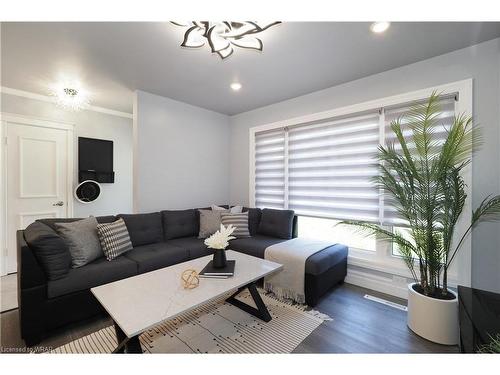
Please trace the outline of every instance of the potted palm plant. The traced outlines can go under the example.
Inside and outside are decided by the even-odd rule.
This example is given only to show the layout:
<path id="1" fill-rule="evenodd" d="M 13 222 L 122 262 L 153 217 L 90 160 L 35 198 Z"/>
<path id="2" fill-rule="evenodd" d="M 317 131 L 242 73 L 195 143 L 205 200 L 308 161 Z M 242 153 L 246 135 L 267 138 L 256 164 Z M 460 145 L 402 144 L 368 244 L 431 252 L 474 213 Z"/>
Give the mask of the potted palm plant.
<path id="1" fill-rule="evenodd" d="M 472 118 L 462 114 L 455 117 L 443 143 L 436 140 L 436 130 L 444 125 L 439 122 L 440 108 L 440 96 L 434 92 L 426 102 L 413 106 L 410 111 L 391 123 L 391 128 L 396 140 L 380 147 L 377 154 L 379 172 L 374 182 L 378 188 L 383 190 L 389 202 L 407 224 L 400 230 L 391 230 L 375 224 L 356 221 L 343 221 L 342 224 L 354 225 L 368 235 L 374 235 L 397 246 L 414 280 L 408 287 L 408 326 L 416 333 L 425 338 L 438 343 L 452 345 L 458 343 L 458 303 L 456 294 L 448 288 L 448 270 L 473 228 L 482 222 L 500 219 L 500 196 L 486 197 L 473 212 L 471 221 L 464 233 L 459 233 L 459 241 L 454 240 L 455 229 L 463 210 L 467 197 L 466 186 L 462 173 L 465 167 L 471 163 L 471 157 L 480 144 L 478 128 L 472 129 Z"/>

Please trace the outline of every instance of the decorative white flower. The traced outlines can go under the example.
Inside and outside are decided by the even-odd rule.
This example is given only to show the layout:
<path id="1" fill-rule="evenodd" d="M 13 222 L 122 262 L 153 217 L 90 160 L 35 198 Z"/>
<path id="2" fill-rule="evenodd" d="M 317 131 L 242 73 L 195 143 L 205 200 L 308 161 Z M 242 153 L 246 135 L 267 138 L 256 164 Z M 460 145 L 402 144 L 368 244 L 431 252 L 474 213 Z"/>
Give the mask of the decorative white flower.
<path id="1" fill-rule="evenodd" d="M 204 241 L 205 245 L 209 248 L 216 249 L 225 249 L 229 244 L 229 240 L 237 238 L 231 235 L 236 228 L 231 224 L 226 227 L 221 223 L 220 229 Z"/>

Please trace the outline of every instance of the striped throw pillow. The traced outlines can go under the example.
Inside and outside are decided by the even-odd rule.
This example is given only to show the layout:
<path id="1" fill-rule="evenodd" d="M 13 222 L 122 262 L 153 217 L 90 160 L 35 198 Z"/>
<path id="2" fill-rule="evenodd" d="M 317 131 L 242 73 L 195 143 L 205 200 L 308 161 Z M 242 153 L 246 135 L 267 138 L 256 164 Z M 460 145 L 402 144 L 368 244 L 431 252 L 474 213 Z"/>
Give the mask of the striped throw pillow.
<path id="1" fill-rule="evenodd" d="M 248 225 L 248 211 L 243 213 L 230 213 L 221 215 L 221 223 L 226 227 L 231 224 L 235 227 L 235 229 L 232 235 L 238 238 L 246 237 L 250 237 Z"/>
<path id="2" fill-rule="evenodd" d="M 108 223 L 98 224 L 97 227 L 98 236 L 100 241 L 101 247 L 108 261 L 112 260 L 133 248 L 127 228 L 124 220 L 121 218 L 112 223 Z"/>

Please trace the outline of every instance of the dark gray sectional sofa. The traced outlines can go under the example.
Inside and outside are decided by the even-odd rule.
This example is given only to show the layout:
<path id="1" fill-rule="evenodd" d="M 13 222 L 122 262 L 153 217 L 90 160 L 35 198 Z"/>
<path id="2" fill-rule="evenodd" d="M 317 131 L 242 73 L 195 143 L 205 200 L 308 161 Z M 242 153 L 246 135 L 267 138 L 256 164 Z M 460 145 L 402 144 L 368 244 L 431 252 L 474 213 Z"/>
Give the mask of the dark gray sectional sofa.
<path id="1" fill-rule="evenodd" d="M 155 213 L 96 217 L 99 223 L 114 222 L 119 217 L 123 218 L 127 226 L 134 249 L 110 262 L 103 257 L 79 268 L 70 268 L 64 276 L 55 279 L 48 277 L 45 265 L 37 254 L 39 250 L 30 248 L 28 244 L 43 243 L 43 235 L 56 236 L 54 223 L 72 221 L 80 219 L 45 219 L 17 233 L 18 259 L 18 295 L 21 330 L 21 334 L 28 346 L 35 345 L 57 328 L 106 313 L 90 292 L 90 288 L 100 285 L 211 254 L 211 250 L 207 249 L 202 239 L 197 238 L 199 227 L 199 215 L 197 209 L 165 211 Z M 344 280 L 347 268 L 347 246 L 337 244 L 315 254 L 307 259 L 305 285 L 306 299 L 307 305 L 314 306 L 325 292 L 336 284 Z M 260 209 L 250 208 L 249 213 L 249 229 L 251 237 L 232 240 L 230 244 L 231 249 L 253 256 L 263 258 L 265 249 L 271 245 L 296 236 L 297 230 L 297 216 L 276 214 L 275 221 L 286 216 L 289 223 L 274 222 L 270 228 L 259 228 L 262 213 Z M 291 228 L 285 238 L 282 228 Z M 272 236 L 273 224 L 276 228 L 276 236 Z"/>

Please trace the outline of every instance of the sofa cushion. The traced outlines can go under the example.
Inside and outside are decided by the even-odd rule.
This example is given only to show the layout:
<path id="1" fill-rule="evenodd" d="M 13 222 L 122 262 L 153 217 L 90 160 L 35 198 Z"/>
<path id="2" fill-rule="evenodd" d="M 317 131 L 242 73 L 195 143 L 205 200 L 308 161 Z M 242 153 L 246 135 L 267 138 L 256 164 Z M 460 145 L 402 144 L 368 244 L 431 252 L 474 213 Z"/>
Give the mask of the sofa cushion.
<path id="1" fill-rule="evenodd" d="M 24 229 L 24 237 L 27 244 L 34 254 L 36 258 L 41 265 L 49 281 L 50 280 L 57 280 L 65 277 L 69 272 L 71 265 L 71 256 L 66 242 L 53 230 L 48 226 L 40 222 L 36 221 Z"/>
<path id="2" fill-rule="evenodd" d="M 83 267 L 71 269 L 66 277 L 58 280 L 48 282 L 47 289 L 48 298 L 52 298 L 75 292 L 84 290 L 132 276 L 137 275 L 137 264 L 134 262 L 124 257 L 120 257 L 112 261 L 108 261 L 103 257 L 88 264 Z"/>
<path id="3" fill-rule="evenodd" d="M 344 245 L 340 244 L 335 244 L 316 253 L 312 255 L 306 260 L 305 271 L 307 274 L 316 275 L 322 274 L 341 262 L 346 261 L 348 252 L 348 247 Z"/>
<path id="4" fill-rule="evenodd" d="M 131 251 L 126 253 L 124 256 L 136 263 L 138 268 L 138 273 L 143 273 L 151 271 L 189 260 L 189 251 L 180 247 L 174 246 L 168 243 L 162 242 L 153 244 L 145 245 L 135 248 Z"/>
<path id="5" fill-rule="evenodd" d="M 277 243 L 283 242 L 285 240 L 279 238 L 260 235 L 232 240 L 231 240 L 228 248 L 234 250 L 253 256 L 261 258 L 264 258 L 265 249 L 269 246 L 273 245 Z"/>
<path id="6" fill-rule="evenodd" d="M 292 210 L 282 210 L 263 208 L 262 213 L 258 229 L 258 233 L 262 235 L 270 236 L 285 239 L 292 239 L 294 211 Z"/>
<path id="7" fill-rule="evenodd" d="M 102 257 L 103 254 L 97 233 L 97 221 L 95 217 L 89 217 L 89 218 L 67 223 L 55 223 L 56 231 L 67 243 L 72 259 L 72 267 L 75 268 L 83 266 L 98 258 Z"/>
<path id="8" fill-rule="evenodd" d="M 248 222 L 249 232 L 252 237 L 258 233 L 258 229 L 261 218 L 261 209 L 259 208 L 250 208 L 244 207 L 242 212 L 248 212 Z"/>
<path id="9" fill-rule="evenodd" d="M 68 223 L 73 222 L 84 219 L 82 218 L 48 218 L 44 219 L 38 219 L 37 221 L 47 225 L 55 231 L 56 229 L 55 223 Z M 109 215 L 105 216 L 97 216 L 96 219 L 98 223 L 108 223 L 113 222 L 117 219 L 114 215 Z"/>
<path id="10" fill-rule="evenodd" d="M 180 238 L 166 241 L 167 244 L 169 244 L 189 250 L 189 255 L 190 259 L 193 259 L 208 255 L 213 255 L 213 250 L 207 248 L 207 247 L 204 243 L 204 239 L 200 239 L 196 237 L 187 237 L 183 238 Z"/>
<path id="11" fill-rule="evenodd" d="M 173 239 L 177 238 L 197 236 L 199 232 L 199 212 L 195 209 L 190 209 L 186 210 L 169 210 L 161 211 L 163 227 L 163 231 L 165 240 Z"/>
<path id="12" fill-rule="evenodd" d="M 141 214 L 121 214 L 117 216 L 123 219 L 127 227 L 133 247 L 160 242 L 163 240 L 163 232 L 161 215 L 158 211 L 153 213 Z"/>

